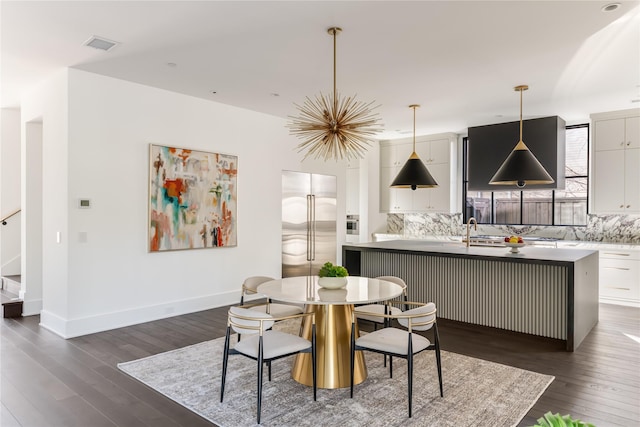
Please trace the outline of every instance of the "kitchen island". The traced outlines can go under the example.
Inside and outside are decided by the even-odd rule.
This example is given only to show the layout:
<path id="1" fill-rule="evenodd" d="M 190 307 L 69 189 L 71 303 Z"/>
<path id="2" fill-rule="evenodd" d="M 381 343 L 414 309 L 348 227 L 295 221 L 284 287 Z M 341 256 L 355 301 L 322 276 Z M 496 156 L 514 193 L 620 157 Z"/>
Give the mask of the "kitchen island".
<path id="1" fill-rule="evenodd" d="M 343 264 L 350 274 L 371 277 L 391 275 L 402 277 L 408 285 L 409 300 L 436 303 L 439 318 L 475 324 L 562 340 L 567 351 L 574 351 L 598 321 L 598 252 L 591 250 L 561 249 L 526 246 L 517 253 L 512 253 L 505 247 L 465 247 L 462 243 L 442 242 L 427 242 L 416 240 L 396 240 L 343 246 Z"/>

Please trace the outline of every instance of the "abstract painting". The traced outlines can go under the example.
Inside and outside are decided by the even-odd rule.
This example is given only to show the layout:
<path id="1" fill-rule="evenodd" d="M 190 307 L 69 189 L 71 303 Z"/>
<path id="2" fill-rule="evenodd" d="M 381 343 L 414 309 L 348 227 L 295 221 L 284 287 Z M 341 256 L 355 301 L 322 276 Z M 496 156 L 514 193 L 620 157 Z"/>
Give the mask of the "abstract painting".
<path id="1" fill-rule="evenodd" d="M 150 178 L 149 195 L 149 252 L 231 246 L 237 246 L 237 156 L 150 144 L 149 174 Z"/>

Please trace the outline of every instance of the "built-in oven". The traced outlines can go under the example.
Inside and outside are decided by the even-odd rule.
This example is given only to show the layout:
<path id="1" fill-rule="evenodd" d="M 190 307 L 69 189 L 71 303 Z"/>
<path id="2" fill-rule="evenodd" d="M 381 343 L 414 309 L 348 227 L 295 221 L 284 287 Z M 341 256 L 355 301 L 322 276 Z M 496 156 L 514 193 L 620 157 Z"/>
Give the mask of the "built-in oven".
<path id="1" fill-rule="evenodd" d="M 346 224 L 347 234 L 355 235 L 359 234 L 359 215 L 347 215 L 347 219 Z"/>

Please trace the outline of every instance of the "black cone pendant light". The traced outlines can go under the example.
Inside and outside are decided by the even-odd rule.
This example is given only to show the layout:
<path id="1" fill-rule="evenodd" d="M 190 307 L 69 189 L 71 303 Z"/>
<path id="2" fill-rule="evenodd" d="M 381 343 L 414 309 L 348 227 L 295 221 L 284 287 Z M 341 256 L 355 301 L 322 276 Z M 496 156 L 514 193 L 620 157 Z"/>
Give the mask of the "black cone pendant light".
<path id="1" fill-rule="evenodd" d="M 522 106 L 522 92 L 529 89 L 527 85 L 520 85 L 513 89 L 520 92 L 520 138 L 517 144 L 490 181 L 489 184 L 496 185 L 515 185 L 519 188 L 525 187 L 525 185 L 534 185 L 549 184 L 554 182 L 554 180 L 545 169 L 535 156 L 528 148 L 523 141 L 522 136 L 523 131 Z"/>
<path id="2" fill-rule="evenodd" d="M 416 152 L 415 145 L 415 109 L 420 106 L 415 104 L 409 106 L 414 111 L 413 128 L 413 150 L 411 155 L 394 180 L 390 186 L 392 188 L 410 188 L 415 191 L 418 188 L 433 188 L 439 186 L 435 180 L 431 175 L 424 164 L 421 160 Z"/>

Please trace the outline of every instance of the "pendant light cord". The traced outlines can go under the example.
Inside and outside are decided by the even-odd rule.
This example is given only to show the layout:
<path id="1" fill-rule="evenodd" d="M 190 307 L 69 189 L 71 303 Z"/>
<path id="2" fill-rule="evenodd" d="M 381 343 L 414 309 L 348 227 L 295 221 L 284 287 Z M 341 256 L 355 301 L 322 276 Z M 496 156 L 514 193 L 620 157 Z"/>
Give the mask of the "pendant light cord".
<path id="1" fill-rule="evenodd" d="M 412 157 L 415 155 L 417 158 L 416 147 L 416 108 L 420 107 L 420 105 L 416 104 L 409 105 L 409 107 L 413 109 L 413 148 Z"/>
<path id="2" fill-rule="evenodd" d="M 523 88 L 521 87 L 519 88 L 520 94 L 520 137 L 519 141 L 522 142 L 523 140 L 522 133 L 523 135 Z"/>
<path id="3" fill-rule="evenodd" d="M 337 111 L 337 91 L 336 86 L 337 88 L 336 79 L 336 56 L 337 44 L 336 40 L 337 32 L 338 32 L 336 28 L 332 28 L 333 38 L 333 95 L 334 107 L 334 111 Z"/>
<path id="4" fill-rule="evenodd" d="M 416 106 L 411 107 L 413 108 L 413 152 L 417 151 L 416 150 L 416 143 L 415 139 L 416 133 L 415 128 L 416 130 Z"/>

